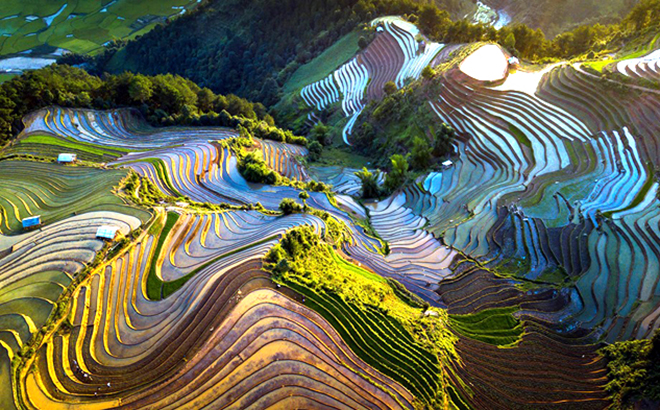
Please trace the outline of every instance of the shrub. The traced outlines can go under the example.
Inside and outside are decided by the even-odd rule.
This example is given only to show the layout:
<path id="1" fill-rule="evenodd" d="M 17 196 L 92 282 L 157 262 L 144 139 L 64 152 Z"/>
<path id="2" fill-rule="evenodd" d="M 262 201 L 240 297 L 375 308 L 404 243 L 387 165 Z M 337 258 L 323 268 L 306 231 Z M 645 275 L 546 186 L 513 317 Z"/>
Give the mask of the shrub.
<path id="1" fill-rule="evenodd" d="M 313 141 L 309 144 L 308 148 L 309 152 L 309 159 L 314 162 L 319 160 L 321 156 L 323 148 L 323 146 L 317 141 Z"/>
<path id="2" fill-rule="evenodd" d="M 309 194 L 305 191 L 301 191 L 299 194 L 299 198 L 301 199 L 303 203 L 304 209 L 308 208 L 307 207 L 306 201 L 310 198 Z"/>
<path id="3" fill-rule="evenodd" d="M 389 81 L 385 83 L 383 87 L 384 92 L 388 95 L 392 95 L 393 94 L 397 91 L 397 87 L 395 83 L 391 81 Z"/>
<path id="4" fill-rule="evenodd" d="M 239 133 L 239 136 L 240 137 L 236 138 L 236 142 L 239 146 L 246 147 L 250 147 L 254 145 L 254 142 L 253 137 L 250 131 L 246 128 L 241 125 L 238 125 L 237 129 Z"/>
<path id="5" fill-rule="evenodd" d="M 314 180 L 310 180 L 305 186 L 304 189 L 306 189 L 313 192 L 322 192 L 331 193 L 331 186 L 328 185 L 322 182 L 319 182 Z"/>
<path id="6" fill-rule="evenodd" d="M 291 198 L 283 198 L 279 205 L 279 208 L 283 214 L 288 215 L 299 212 L 303 212 L 303 206 L 296 202 Z"/>
<path id="7" fill-rule="evenodd" d="M 422 76 L 423 78 L 428 80 L 433 78 L 434 77 L 436 73 L 435 72 L 431 66 L 426 66 L 422 71 Z"/>
<path id="8" fill-rule="evenodd" d="M 281 176 L 276 172 L 269 168 L 267 164 L 254 152 L 250 152 L 244 156 L 239 160 L 238 167 L 240 173 L 249 182 L 274 185 L 280 182 Z"/>

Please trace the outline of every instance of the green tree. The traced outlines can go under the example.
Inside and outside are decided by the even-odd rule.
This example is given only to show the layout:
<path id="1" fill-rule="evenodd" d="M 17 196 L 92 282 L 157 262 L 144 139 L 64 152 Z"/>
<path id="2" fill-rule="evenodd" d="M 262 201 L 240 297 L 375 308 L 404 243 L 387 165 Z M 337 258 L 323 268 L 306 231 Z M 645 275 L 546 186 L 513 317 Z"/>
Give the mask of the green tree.
<path id="1" fill-rule="evenodd" d="M 660 401 L 660 331 L 658 329 L 651 340 L 637 340 L 614 343 L 601 349 L 600 353 L 605 357 L 607 363 L 609 383 L 604 387 L 611 394 L 611 398 L 614 404 L 612 408 L 621 409 L 634 407 L 632 401 L 643 399 L 654 401 Z"/>
<path id="2" fill-rule="evenodd" d="M 203 112 L 209 112 L 214 109 L 214 105 L 215 95 L 211 90 L 207 88 L 202 88 L 197 95 L 198 107 Z"/>
<path id="3" fill-rule="evenodd" d="M 503 47 L 507 49 L 508 51 L 512 52 L 517 49 L 516 48 L 516 40 L 515 36 L 513 32 L 509 32 L 506 36 L 502 42 Z"/>
<path id="4" fill-rule="evenodd" d="M 385 83 L 383 87 L 384 92 L 388 95 L 391 95 L 397 91 L 397 87 L 395 83 L 393 81 L 389 81 Z"/>
<path id="5" fill-rule="evenodd" d="M 515 39 L 515 48 L 520 54 L 522 56 L 526 58 L 536 58 L 539 56 L 544 56 L 547 48 L 549 47 L 549 43 L 540 29 L 534 30 L 525 25 L 519 24 L 512 28 L 513 35 Z"/>
<path id="6" fill-rule="evenodd" d="M 293 213 L 300 212 L 303 210 L 303 207 L 294 200 L 295 199 L 289 198 L 283 198 L 279 204 L 279 208 L 282 213 L 286 215 L 289 215 Z"/>
<path id="7" fill-rule="evenodd" d="M 416 137 L 413 140 L 413 147 L 411 153 L 411 161 L 413 168 L 418 170 L 422 170 L 426 169 L 429 165 L 431 159 L 432 149 L 429 144 L 426 138 Z"/>
<path id="8" fill-rule="evenodd" d="M 358 46 L 361 50 L 367 48 L 369 44 L 368 40 L 363 36 L 360 36 L 358 40 Z"/>
<path id="9" fill-rule="evenodd" d="M 332 141 L 329 132 L 329 128 L 320 122 L 314 126 L 310 132 L 310 138 L 314 139 L 324 146 L 330 145 Z"/>
<path id="10" fill-rule="evenodd" d="M 365 166 L 361 171 L 355 172 L 355 174 L 360 180 L 362 184 L 362 194 L 363 198 L 377 198 L 380 194 L 380 190 L 378 184 L 378 179 L 380 174 L 379 170 L 374 173 L 370 172 Z"/>
<path id="11" fill-rule="evenodd" d="M 419 14 L 418 24 L 421 30 L 428 35 L 435 38 L 439 38 L 443 37 L 445 33 L 445 29 L 451 21 L 447 12 L 445 11 L 440 11 L 434 4 L 424 4 Z"/>
<path id="12" fill-rule="evenodd" d="M 385 186 L 388 191 L 392 192 L 401 186 L 406 181 L 408 174 L 409 165 L 407 159 L 403 156 L 399 154 L 396 154 L 391 157 L 391 170 L 387 175 L 385 181 Z"/>
<path id="13" fill-rule="evenodd" d="M 75 101 L 77 106 L 82 107 L 91 107 L 92 101 L 91 97 L 88 92 L 83 91 L 77 95 Z"/>
<path id="14" fill-rule="evenodd" d="M 319 160 L 321 156 L 323 148 L 323 146 L 317 141 L 313 141 L 308 145 L 309 157 L 310 161 L 315 162 Z"/>
<path id="15" fill-rule="evenodd" d="M 132 100 L 137 102 L 144 103 L 152 97 L 153 93 L 153 86 L 151 81 L 147 77 L 140 75 L 135 75 L 131 80 L 129 84 L 128 89 L 129 96 Z"/>
<path id="16" fill-rule="evenodd" d="M 280 88 L 276 80 L 272 77 L 268 77 L 264 82 L 261 89 L 260 93 L 259 98 L 263 103 L 270 106 L 275 104 L 279 100 L 280 94 Z"/>
<path id="17" fill-rule="evenodd" d="M 433 151 L 433 155 L 440 157 L 451 153 L 453 149 L 453 141 L 455 137 L 455 132 L 454 128 L 445 123 L 442 123 L 435 133 L 435 138 Z"/>

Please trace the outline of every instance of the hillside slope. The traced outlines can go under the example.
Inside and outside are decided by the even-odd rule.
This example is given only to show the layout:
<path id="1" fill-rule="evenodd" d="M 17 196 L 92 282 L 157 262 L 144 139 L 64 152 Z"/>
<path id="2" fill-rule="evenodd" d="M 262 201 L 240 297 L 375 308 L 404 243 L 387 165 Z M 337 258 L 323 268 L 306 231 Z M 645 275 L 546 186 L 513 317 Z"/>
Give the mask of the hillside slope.
<path id="1" fill-rule="evenodd" d="M 148 74 L 171 72 L 185 76 L 220 93 L 232 93 L 261 102 L 269 106 L 277 102 L 280 88 L 297 68 L 320 54 L 345 35 L 358 29 L 361 24 L 376 17 L 393 14 L 418 16 L 424 24 L 436 25 L 445 31 L 450 23 L 443 19 L 450 17 L 454 20 L 471 19 L 476 9 L 476 4 L 466 0 L 438 0 L 434 2 L 440 10 L 446 10 L 448 15 L 430 11 L 426 2 L 413 0 L 390 0 L 379 2 L 364 0 L 347 0 L 318 2 L 259 0 L 251 3 L 248 9 L 235 0 L 224 1 L 210 0 L 193 13 L 146 34 L 136 41 L 131 42 L 97 70 L 117 73 L 126 70 Z M 557 2 L 530 3 L 511 0 L 491 3 L 493 8 L 500 8 L 511 14 L 513 23 L 526 23 L 535 28 L 540 27 L 552 35 L 581 23 L 602 19 L 603 16 L 622 15 L 629 10 L 630 4 L 618 4 L 625 0 L 611 0 L 607 2 L 591 2 L 589 8 L 578 1 L 559 7 Z M 468 29 L 459 25 L 448 35 L 456 42 L 474 41 L 460 39 L 470 34 Z"/>

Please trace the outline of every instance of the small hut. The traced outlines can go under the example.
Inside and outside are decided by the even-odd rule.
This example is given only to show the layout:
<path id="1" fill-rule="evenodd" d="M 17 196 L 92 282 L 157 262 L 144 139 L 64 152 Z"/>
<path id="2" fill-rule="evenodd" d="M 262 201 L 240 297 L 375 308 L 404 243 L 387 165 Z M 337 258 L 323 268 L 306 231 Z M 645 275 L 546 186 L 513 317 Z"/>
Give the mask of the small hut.
<path id="1" fill-rule="evenodd" d="M 445 169 L 450 168 L 453 164 L 454 163 L 450 160 L 445 160 L 447 161 L 442 162 L 442 167 Z"/>
<path id="2" fill-rule="evenodd" d="M 77 154 L 67 153 L 62 153 L 58 155 L 58 163 L 63 164 L 76 162 L 77 158 Z"/>
<path id="3" fill-rule="evenodd" d="M 97 229 L 96 237 L 97 239 L 110 240 L 110 241 L 114 240 L 116 236 L 118 231 L 118 227 L 108 226 L 102 226 Z"/>
<path id="4" fill-rule="evenodd" d="M 518 58 L 514 56 L 512 56 L 508 59 L 508 63 L 510 67 L 519 68 L 520 64 L 520 62 Z"/>
<path id="5" fill-rule="evenodd" d="M 38 216 L 33 216 L 22 219 L 22 225 L 23 229 L 32 229 L 37 227 L 41 225 L 41 219 L 40 215 L 36 215 Z"/>

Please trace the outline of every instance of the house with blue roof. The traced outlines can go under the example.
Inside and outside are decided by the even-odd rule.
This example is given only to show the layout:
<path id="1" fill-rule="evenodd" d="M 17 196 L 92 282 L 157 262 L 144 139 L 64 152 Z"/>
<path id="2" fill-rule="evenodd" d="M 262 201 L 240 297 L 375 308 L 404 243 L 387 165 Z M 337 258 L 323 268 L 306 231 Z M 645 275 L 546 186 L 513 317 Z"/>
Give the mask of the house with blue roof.
<path id="1" fill-rule="evenodd" d="M 108 226 L 102 226 L 98 228 L 96 235 L 97 239 L 110 240 L 114 240 L 118 231 L 118 227 Z"/>
<path id="2" fill-rule="evenodd" d="M 36 215 L 38 216 L 33 216 L 22 219 L 22 225 L 23 229 L 35 228 L 41 225 L 41 219 L 40 215 Z"/>
<path id="3" fill-rule="evenodd" d="M 67 153 L 62 153 L 58 155 L 58 163 L 72 163 L 76 162 L 77 158 L 77 154 Z"/>

